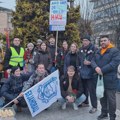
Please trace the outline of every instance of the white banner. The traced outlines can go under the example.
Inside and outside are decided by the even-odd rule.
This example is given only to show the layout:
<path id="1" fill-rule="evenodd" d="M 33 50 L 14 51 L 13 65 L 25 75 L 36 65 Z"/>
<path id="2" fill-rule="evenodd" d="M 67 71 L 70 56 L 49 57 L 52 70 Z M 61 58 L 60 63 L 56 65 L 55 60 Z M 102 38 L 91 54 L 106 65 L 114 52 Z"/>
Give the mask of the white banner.
<path id="1" fill-rule="evenodd" d="M 47 108 L 52 104 L 57 101 L 58 98 L 61 98 L 60 86 L 59 79 L 58 70 L 57 70 L 51 74 L 35 85 L 26 91 L 25 90 L 24 97 L 26 101 L 32 116 L 33 117 L 42 111 Z"/>
<path id="2" fill-rule="evenodd" d="M 49 25 L 60 25 L 65 26 L 66 25 L 67 13 L 67 0 L 51 0 L 50 3 L 50 14 L 49 21 Z"/>

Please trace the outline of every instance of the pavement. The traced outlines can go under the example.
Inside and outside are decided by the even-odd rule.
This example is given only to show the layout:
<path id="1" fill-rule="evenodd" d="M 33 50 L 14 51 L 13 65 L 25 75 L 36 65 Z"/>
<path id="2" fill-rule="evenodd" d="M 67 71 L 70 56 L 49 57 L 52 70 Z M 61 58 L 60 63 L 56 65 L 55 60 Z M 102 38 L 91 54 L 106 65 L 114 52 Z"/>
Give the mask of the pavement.
<path id="1" fill-rule="evenodd" d="M 43 111 L 33 118 L 32 117 L 28 109 L 29 108 L 23 109 L 23 112 L 19 113 L 16 114 L 16 120 L 97 120 L 97 117 L 100 113 L 100 105 L 98 100 L 98 111 L 96 113 L 92 114 L 89 113 L 89 109 L 90 111 L 91 107 L 80 107 L 78 111 L 73 110 L 73 107 L 70 105 L 67 106 L 66 110 L 61 110 L 60 105 L 58 102 L 55 103 L 51 106 L 50 106 L 48 110 L 45 110 Z M 120 120 L 120 110 L 117 109 L 117 116 L 116 120 Z M 108 120 L 110 119 L 105 119 Z M 119 102 L 120 104 L 120 101 Z"/>

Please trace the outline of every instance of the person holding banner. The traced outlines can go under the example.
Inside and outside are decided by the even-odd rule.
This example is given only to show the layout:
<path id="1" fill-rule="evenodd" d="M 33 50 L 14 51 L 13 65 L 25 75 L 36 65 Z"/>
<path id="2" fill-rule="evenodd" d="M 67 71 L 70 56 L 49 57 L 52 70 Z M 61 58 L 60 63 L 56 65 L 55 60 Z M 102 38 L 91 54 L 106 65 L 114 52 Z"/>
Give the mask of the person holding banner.
<path id="1" fill-rule="evenodd" d="M 11 68 L 11 75 L 8 79 L 4 84 L 1 89 L 1 93 L 2 95 L 5 99 L 5 103 L 7 103 L 13 100 L 14 98 L 15 100 L 13 102 L 16 106 L 18 108 L 22 107 L 26 107 L 27 105 L 23 97 L 19 97 L 18 99 L 15 99 L 21 92 L 23 87 L 24 82 L 28 80 L 31 74 L 21 74 L 20 68 L 18 66 L 14 66 L 16 67 Z"/>
<path id="2" fill-rule="evenodd" d="M 57 68 L 59 69 L 60 75 L 60 76 L 64 74 L 64 62 L 66 54 L 69 52 L 69 49 L 67 41 L 64 40 L 62 44 L 62 48 L 60 49 L 58 54 L 57 57 Z"/>
<path id="3" fill-rule="evenodd" d="M 50 35 L 48 38 L 49 43 L 48 46 L 48 51 L 49 51 L 51 55 L 52 61 L 51 73 L 55 71 L 56 69 L 56 60 L 58 50 L 59 52 L 58 48 L 56 53 L 56 47 L 58 46 L 55 46 L 55 39 L 53 35 Z"/>
<path id="4" fill-rule="evenodd" d="M 119 50 L 112 45 L 110 41 L 109 36 L 105 35 L 104 35 L 100 37 L 100 39 L 101 49 L 97 51 L 91 62 L 91 64 L 95 71 L 94 78 L 95 76 L 96 80 L 98 75 L 102 75 L 103 76 L 104 90 L 104 95 L 100 100 L 101 106 L 102 106 L 101 110 L 101 114 L 99 115 L 97 119 L 100 120 L 104 119 L 104 118 L 108 117 L 108 112 L 109 114 L 110 120 L 115 120 L 116 118 L 116 91 L 118 82 L 117 73 L 117 68 L 120 62 L 120 54 Z"/>
<path id="5" fill-rule="evenodd" d="M 23 92 L 25 92 L 25 91 L 33 86 L 39 82 L 43 79 L 48 76 L 48 73 L 45 69 L 45 68 L 44 64 L 39 64 L 36 70 L 31 76 L 28 81 L 24 84 L 24 86 L 22 90 L 22 93 L 19 95 L 23 96 Z"/>
<path id="6" fill-rule="evenodd" d="M 73 109 L 76 110 L 78 110 L 78 106 L 83 103 L 86 99 L 86 97 L 83 93 L 83 88 L 81 80 L 78 74 L 77 73 L 76 71 L 75 73 L 75 67 L 73 66 L 69 66 L 67 69 L 67 75 L 62 76 L 60 80 L 61 91 L 62 99 L 60 101 L 62 104 L 62 108 L 63 110 L 67 108 L 66 107 L 67 103 L 71 103 L 73 105 Z"/>

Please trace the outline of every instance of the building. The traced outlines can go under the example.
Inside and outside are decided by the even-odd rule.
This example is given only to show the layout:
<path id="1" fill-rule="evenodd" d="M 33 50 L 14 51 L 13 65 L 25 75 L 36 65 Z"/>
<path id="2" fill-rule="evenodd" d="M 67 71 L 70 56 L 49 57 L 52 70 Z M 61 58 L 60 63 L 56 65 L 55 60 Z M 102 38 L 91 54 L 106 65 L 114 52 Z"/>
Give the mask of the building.
<path id="1" fill-rule="evenodd" d="M 0 7 L 0 33 L 3 33 L 4 35 L 5 31 L 12 31 L 13 29 L 11 21 L 12 17 L 11 13 L 12 15 L 12 10 L 6 8 Z"/>
<path id="2" fill-rule="evenodd" d="M 109 35 L 109 36 L 115 45 L 119 48 L 120 48 L 120 0 L 89 0 L 94 3 L 94 9 L 93 7 L 94 15 L 94 19 L 92 23 L 93 33 L 93 35 L 96 40 L 95 42 L 98 42 L 98 40 L 101 35 L 105 35 L 105 34 Z"/>

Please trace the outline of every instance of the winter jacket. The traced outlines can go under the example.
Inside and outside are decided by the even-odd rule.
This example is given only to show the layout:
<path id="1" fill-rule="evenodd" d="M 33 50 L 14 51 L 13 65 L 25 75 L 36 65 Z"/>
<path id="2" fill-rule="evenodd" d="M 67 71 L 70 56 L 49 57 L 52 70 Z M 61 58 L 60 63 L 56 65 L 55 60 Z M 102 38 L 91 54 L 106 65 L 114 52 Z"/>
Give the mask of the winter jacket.
<path id="1" fill-rule="evenodd" d="M 37 67 L 39 63 L 40 64 L 44 64 L 46 70 L 49 71 L 50 71 L 50 70 L 52 66 L 52 62 L 50 53 L 48 51 L 44 51 L 40 50 L 40 51 L 35 54 L 34 53 L 33 59 L 35 67 Z"/>
<path id="2" fill-rule="evenodd" d="M 90 79 L 93 77 L 94 69 L 90 66 L 92 65 L 84 65 L 84 60 L 87 60 L 91 62 L 91 61 L 94 56 L 95 52 L 97 49 L 94 45 L 90 43 L 86 48 L 82 46 L 79 50 L 79 55 L 80 59 L 79 63 L 80 61 L 80 75 L 82 79 Z"/>
<path id="3" fill-rule="evenodd" d="M 63 49 L 60 49 L 58 54 L 57 57 L 57 63 L 58 67 L 61 67 L 62 66 L 63 68 L 64 64 L 65 56 L 66 56 L 69 50 L 64 51 L 66 50 Z"/>
<path id="4" fill-rule="evenodd" d="M 48 76 L 48 74 L 46 70 L 45 74 L 39 74 L 36 70 L 31 76 L 28 81 L 24 84 L 24 86 L 22 90 L 24 92 L 25 91 L 39 82 L 43 79 Z"/>
<path id="5" fill-rule="evenodd" d="M 71 55 L 73 55 L 71 52 L 68 52 L 66 56 L 65 55 L 64 68 L 64 73 L 65 75 L 68 67 L 68 66 L 72 65 L 71 62 Z M 79 57 L 79 53 L 77 51 L 74 55 L 75 58 L 74 61 L 75 65 L 73 65 L 75 68 L 77 72 L 78 72 L 80 65 L 80 64 L 79 60 L 80 62 Z"/>
<path id="6" fill-rule="evenodd" d="M 58 54 L 57 57 L 57 66 L 61 74 L 64 74 L 64 70 L 63 72 L 64 68 L 64 63 L 65 57 L 68 52 L 68 50 L 65 51 L 64 49 L 60 49 Z"/>
<path id="7" fill-rule="evenodd" d="M 72 91 L 76 96 L 76 98 L 79 98 L 83 93 L 83 88 L 81 80 L 79 76 L 78 75 L 74 75 L 73 79 L 72 80 L 71 87 L 72 85 Z M 65 97 L 69 95 L 68 91 L 69 83 L 68 76 L 62 76 L 60 80 L 61 94 L 63 98 L 67 98 Z"/>
<path id="8" fill-rule="evenodd" d="M 18 77 L 18 76 L 11 75 L 9 79 L 7 80 L 6 81 L 2 87 L 1 91 L 3 98 L 4 96 L 6 100 L 7 99 L 9 101 L 13 100 L 15 98 L 21 93 L 23 86 L 24 82 L 28 80 L 31 74 L 20 74 L 22 75 Z"/>
<path id="9" fill-rule="evenodd" d="M 48 50 L 51 55 L 52 61 L 53 63 L 55 59 L 55 45 L 48 45 Z"/>
<path id="10" fill-rule="evenodd" d="M 105 89 L 116 89 L 117 87 L 118 80 L 117 75 L 117 68 L 120 62 L 120 51 L 116 48 L 112 48 L 108 49 L 102 56 L 99 49 L 98 51 L 97 51 L 91 63 L 91 66 L 95 69 L 96 67 L 100 67 L 103 74 L 104 85 Z M 94 78 L 95 76 L 97 80 L 97 74 L 94 74 Z"/>

